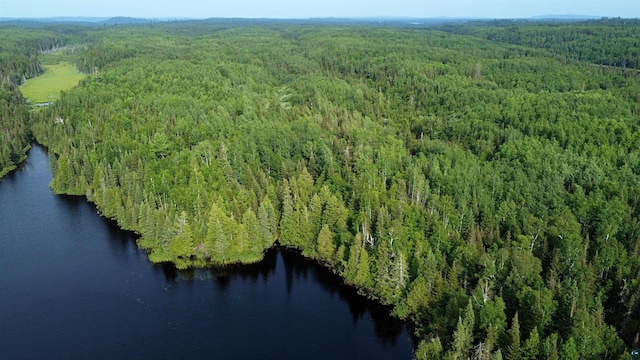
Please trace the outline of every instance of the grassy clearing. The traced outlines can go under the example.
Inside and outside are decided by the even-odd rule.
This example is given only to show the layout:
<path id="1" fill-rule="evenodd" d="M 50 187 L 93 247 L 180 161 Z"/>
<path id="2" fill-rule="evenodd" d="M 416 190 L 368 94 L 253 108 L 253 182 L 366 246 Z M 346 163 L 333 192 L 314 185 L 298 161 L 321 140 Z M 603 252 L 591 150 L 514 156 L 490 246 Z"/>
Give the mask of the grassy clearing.
<path id="1" fill-rule="evenodd" d="M 21 87 L 21 91 L 24 97 L 28 99 L 31 103 L 41 103 L 54 101 L 59 95 L 61 91 L 66 90 L 74 86 L 86 76 L 78 72 L 72 64 L 68 62 L 58 62 L 60 63 L 44 65 L 45 73 L 38 77 L 29 80 Z"/>

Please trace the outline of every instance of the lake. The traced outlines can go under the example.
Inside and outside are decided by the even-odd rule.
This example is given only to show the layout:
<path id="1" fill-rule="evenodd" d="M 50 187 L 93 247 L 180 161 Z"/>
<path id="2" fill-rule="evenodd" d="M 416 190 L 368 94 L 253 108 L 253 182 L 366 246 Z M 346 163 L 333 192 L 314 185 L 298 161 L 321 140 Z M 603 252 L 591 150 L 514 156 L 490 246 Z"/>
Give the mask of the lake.
<path id="1" fill-rule="evenodd" d="M 254 265 L 178 272 L 173 266 L 157 266 L 149 262 L 144 251 L 136 247 L 134 234 L 120 230 L 113 222 L 98 216 L 94 206 L 81 197 L 55 196 L 48 187 L 51 177 L 47 155 L 42 148 L 35 146 L 29 153 L 28 160 L 13 173 L 0 180 L 0 359 L 40 359 L 44 358 L 99 359 L 131 358 L 135 359 L 196 358 L 234 359 L 318 359 L 336 358 L 363 359 L 411 359 L 414 345 L 405 323 L 388 316 L 388 309 L 360 296 L 329 271 L 291 251 L 272 249 L 266 255 L 264 261 Z"/>

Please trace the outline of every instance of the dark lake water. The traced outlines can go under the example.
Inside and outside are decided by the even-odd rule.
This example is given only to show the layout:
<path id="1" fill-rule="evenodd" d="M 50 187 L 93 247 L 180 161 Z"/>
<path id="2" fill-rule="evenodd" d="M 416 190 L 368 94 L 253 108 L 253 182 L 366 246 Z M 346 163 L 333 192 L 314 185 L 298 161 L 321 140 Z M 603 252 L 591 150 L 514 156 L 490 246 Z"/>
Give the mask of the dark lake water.
<path id="1" fill-rule="evenodd" d="M 35 147 L 30 151 L 28 160 L 15 172 L 0 180 L 0 359 L 174 359 L 210 358 L 215 359 L 410 359 L 414 344 L 404 324 L 388 316 L 388 310 L 359 296 L 328 271 L 292 252 L 271 250 L 262 263 L 217 270 L 179 272 L 170 267 L 155 266 L 149 263 L 144 252 L 136 248 L 134 235 L 119 230 L 113 223 L 98 216 L 94 207 L 83 198 L 55 196 L 48 187 L 51 177 L 47 156 L 43 149 Z"/>

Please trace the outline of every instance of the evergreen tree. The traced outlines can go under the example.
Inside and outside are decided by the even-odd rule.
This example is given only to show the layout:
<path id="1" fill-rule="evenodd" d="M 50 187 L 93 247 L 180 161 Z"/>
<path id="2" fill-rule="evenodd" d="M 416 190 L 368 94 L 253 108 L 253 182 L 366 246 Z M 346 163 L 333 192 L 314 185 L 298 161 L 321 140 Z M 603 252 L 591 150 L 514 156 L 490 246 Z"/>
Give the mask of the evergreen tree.
<path id="1" fill-rule="evenodd" d="M 448 357 L 452 359 L 468 359 L 473 343 L 473 332 L 475 321 L 474 311 L 471 302 L 469 302 L 465 310 L 463 315 L 458 318 L 458 323 L 454 332 L 451 352 Z"/>
<path id="2" fill-rule="evenodd" d="M 540 340 L 537 328 L 534 328 L 529 335 L 528 339 L 525 342 L 522 347 L 522 360 L 534 360 L 538 358 L 540 349 Z"/>
<path id="3" fill-rule="evenodd" d="M 335 246 L 333 242 L 333 234 L 329 228 L 327 224 L 323 224 L 317 239 L 317 253 L 320 258 L 326 261 L 330 261 L 332 258 L 335 251 Z"/>
<path id="4" fill-rule="evenodd" d="M 563 359 L 572 360 L 576 360 L 580 359 L 580 353 L 579 353 L 573 337 L 570 337 L 562 346 L 560 358 Z"/>
<path id="5" fill-rule="evenodd" d="M 272 204 L 268 197 L 265 197 L 259 207 L 257 216 L 260 227 L 259 232 L 257 233 L 262 241 L 262 246 L 267 247 L 272 245 L 276 238 L 277 230 L 277 216 Z"/>
<path id="6" fill-rule="evenodd" d="M 171 254 L 174 258 L 186 258 L 193 254 L 193 236 L 188 222 L 186 213 L 183 211 L 176 220 L 175 229 L 176 227 L 176 235 L 171 242 L 169 250 Z M 178 261 L 175 263 L 181 267 L 185 267 L 185 265 L 182 261 Z"/>
<path id="7" fill-rule="evenodd" d="M 521 359 L 522 354 L 521 349 L 520 329 L 518 317 L 518 312 L 513 316 L 511 328 L 509 330 L 509 344 L 508 351 L 506 355 L 506 360 L 514 360 Z"/>

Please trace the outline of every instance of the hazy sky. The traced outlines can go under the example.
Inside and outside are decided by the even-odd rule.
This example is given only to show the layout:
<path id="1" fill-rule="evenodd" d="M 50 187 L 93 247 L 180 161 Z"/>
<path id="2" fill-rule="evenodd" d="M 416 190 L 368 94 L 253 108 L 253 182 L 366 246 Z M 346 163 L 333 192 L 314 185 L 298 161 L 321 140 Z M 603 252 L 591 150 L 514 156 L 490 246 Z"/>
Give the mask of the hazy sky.
<path id="1" fill-rule="evenodd" d="M 109 17 L 116 16 L 178 18 L 240 17 L 289 18 L 333 17 L 396 16 L 427 17 L 475 17 L 504 18 L 527 17 L 552 14 L 559 15 L 567 14 L 618 17 L 640 17 L 640 0 L 383 0 L 214 0 L 0 0 L 0 17 L 40 17 L 73 16 Z"/>

